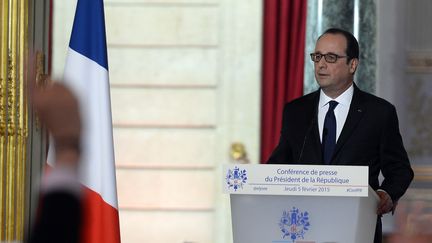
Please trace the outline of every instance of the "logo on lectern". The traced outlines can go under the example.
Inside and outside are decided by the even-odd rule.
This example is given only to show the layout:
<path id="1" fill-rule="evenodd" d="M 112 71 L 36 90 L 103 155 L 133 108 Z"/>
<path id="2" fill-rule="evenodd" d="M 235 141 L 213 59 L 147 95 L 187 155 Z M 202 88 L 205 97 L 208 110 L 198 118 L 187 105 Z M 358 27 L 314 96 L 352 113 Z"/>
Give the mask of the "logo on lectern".
<path id="1" fill-rule="evenodd" d="M 280 228 L 283 234 L 283 239 L 290 238 L 294 243 L 298 239 L 304 239 L 304 236 L 310 225 L 309 220 L 309 213 L 305 211 L 306 212 L 301 212 L 298 208 L 292 207 L 294 208 L 288 211 L 284 211 L 279 223 Z"/>
<path id="2" fill-rule="evenodd" d="M 237 189 L 242 188 L 244 187 L 242 186 L 246 183 L 247 179 L 247 171 L 245 170 L 241 170 L 236 166 L 233 170 L 229 169 L 226 176 L 226 181 L 229 189 L 231 188 L 237 191 Z"/>

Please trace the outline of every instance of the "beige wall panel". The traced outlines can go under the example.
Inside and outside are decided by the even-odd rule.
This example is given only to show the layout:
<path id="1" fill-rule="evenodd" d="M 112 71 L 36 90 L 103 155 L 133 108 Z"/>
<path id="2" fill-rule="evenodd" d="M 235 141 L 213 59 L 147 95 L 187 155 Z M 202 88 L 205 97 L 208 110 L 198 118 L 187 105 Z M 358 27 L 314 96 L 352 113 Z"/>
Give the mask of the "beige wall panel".
<path id="1" fill-rule="evenodd" d="M 127 3 L 152 3 L 171 4 L 176 4 L 180 3 L 185 4 L 200 4 L 217 3 L 220 1 L 218 0 L 128 0 Z M 105 0 L 105 5 L 108 5 L 112 3 L 125 3 L 125 0 Z"/>
<path id="2" fill-rule="evenodd" d="M 109 45 L 197 45 L 217 45 L 218 41 L 218 22 L 218 7 L 192 7 L 184 6 L 162 7 L 150 5 L 127 5 L 123 6 L 119 5 L 114 6 L 108 5 L 105 8 L 106 14 L 107 34 L 107 40 Z"/>
<path id="3" fill-rule="evenodd" d="M 183 89 L 144 89 L 122 88 L 111 89 L 112 98 L 113 124 L 141 124 L 174 125 L 180 124 L 197 125 L 210 125 L 215 123 L 215 107 L 216 95 L 214 90 L 208 89 L 195 89 L 191 90 Z"/>
<path id="4" fill-rule="evenodd" d="M 121 241 L 125 243 L 182 243 L 186 242 L 195 243 L 212 243 L 213 222 L 214 221 L 212 212 L 150 212 L 128 211 L 120 210 L 121 237 Z"/>
<path id="5" fill-rule="evenodd" d="M 206 167 L 213 166 L 215 162 L 215 129 L 146 129 L 124 128 L 115 128 L 114 132 L 115 154 L 116 164 L 120 166 L 145 167 L 155 166 L 164 167 L 179 167 L 183 166 L 194 167 Z"/>
<path id="6" fill-rule="evenodd" d="M 216 49 L 200 48 L 120 48 L 112 47 L 109 52 L 110 78 L 112 84 L 127 84 L 150 85 L 216 85 L 218 74 L 218 52 Z"/>
<path id="7" fill-rule="evenodd" d="M 214 196 L 215 176 L 213 171 L 199 170 L 192 171 L 188 170 L 141 170 L 117 169 L 117 184 L 119 204 L 119 208 L 172 209 L 211 209 L 214 205 Z"/>

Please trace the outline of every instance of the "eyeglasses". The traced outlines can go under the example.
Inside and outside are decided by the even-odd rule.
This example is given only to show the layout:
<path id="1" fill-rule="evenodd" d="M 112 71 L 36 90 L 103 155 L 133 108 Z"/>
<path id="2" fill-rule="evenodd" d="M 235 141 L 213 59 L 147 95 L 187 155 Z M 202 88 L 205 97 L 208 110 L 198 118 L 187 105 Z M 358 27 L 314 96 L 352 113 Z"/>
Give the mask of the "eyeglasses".
<path id="1" fill-rule="evenodd" d="M 332 53 L 323 54 L 317 53 L 312 53 L 310 54 L 312 62 L 318 63 L 321 59 L 323 56 L 327 63 L 333 63 L 337 62 L 338 58 L 346 58 L 349 56 L 340 56 L 336 54 Z"/>

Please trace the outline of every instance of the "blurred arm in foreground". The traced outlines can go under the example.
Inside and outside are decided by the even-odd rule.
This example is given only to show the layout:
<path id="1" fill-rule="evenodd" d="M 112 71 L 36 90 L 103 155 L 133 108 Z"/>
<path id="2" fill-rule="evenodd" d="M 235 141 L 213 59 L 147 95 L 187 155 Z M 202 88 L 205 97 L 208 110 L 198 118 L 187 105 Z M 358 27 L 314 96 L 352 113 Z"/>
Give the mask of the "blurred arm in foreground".
<path id="1" fill-rule="evenodd" d="M 389 236 L 388 241 L 390 243 L 432 243 L 432 228 L 430 227 L 432 223 L 432 215 L 430 212 L 430 202 L 420 201 L 415 201 L 410 203 L 405 202 L 400 205 L 396 214 L 396 221 L 397 231 Z"/>
<path id="2" fill-rule="evenodd" d="M 48 243 L 55 242 L 74 243 L 79 242 L 82 205 L 81 204 L 81 186 L 77 178 L 77 171 L 80 154 L 80 140 L 81 124 L 78 107 L 78 102 L 71 92 L 65 86 L 55 83 L 48 87 L 43 89 L 35 89 L 33 93 L 33 104 L 41 121 L 48 130 L 53 138 L 55 145 L 55 167 L 46 174 L 43 179 L 41 185 L 41 196 L 38 214 L 30 239 L 30 243 Z"/>

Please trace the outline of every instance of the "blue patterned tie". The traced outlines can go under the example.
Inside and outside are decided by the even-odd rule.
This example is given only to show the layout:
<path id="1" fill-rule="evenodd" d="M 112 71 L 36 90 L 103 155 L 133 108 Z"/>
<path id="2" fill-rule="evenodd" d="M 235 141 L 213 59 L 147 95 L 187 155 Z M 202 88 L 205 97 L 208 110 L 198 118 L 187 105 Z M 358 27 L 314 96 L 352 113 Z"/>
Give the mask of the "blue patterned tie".
<path id="1" fill-rule="evenodd" d="M 326 114 L 324 122 L 323 135 L 322 141 L 323 149 L 323 156 L 324 164 L 330 164 L 331 159 L 333 154 L 336 142 L 336 120 L 334 112 L 335 107 L 339 104 L 335 101 L 330 101 L 329 104 L 329 108 Z"/>

